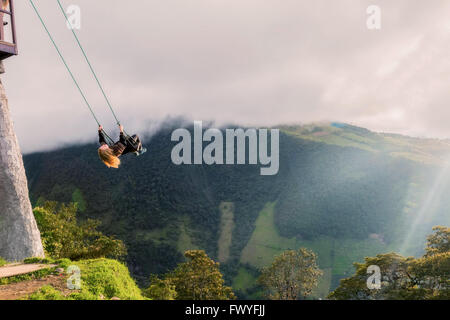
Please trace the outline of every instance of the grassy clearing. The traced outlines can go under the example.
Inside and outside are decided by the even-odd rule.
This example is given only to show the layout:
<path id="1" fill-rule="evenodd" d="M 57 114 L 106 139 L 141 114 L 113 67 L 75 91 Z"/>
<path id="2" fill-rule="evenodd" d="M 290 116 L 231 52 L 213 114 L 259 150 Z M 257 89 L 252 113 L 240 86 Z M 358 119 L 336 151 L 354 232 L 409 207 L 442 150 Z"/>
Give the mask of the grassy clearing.
<path id="1" fill-rule="evenodd" d="M 333 265 L 333 274 L 337 274 L 341 275 L 346 274 L 353 274 L 354 270 L 353 265 L 354 262 L 362 262 L 366 256 L 373 256 L 380 253 L 386 253 L 390 251 L 395 251 L 394 246 L 388 246 L 375 239 L 367 239 L 363 240 L 351 239 L 340 239 L 335 241 Z"/>
<path id="2" fill-rule="evenodd" d="M 375 152 L 376 150 L 375 146 L 376 142 L 372 139 L 349 132 L 345 130 L 325 125 L 319 126 L 305 126 L 305 128 L 289 128 L 283 129 L 283 132 L 299 138 L 334 145 L 345 147 L 354 147 L 368 151 Z"/>
<path id="3" fill-rule="evenodd" d="M 72 202 L 77 203 L 77 207 L 80 212 L 85 212 L 87 207 L 87 202 L 86 202 L 80 189 L 77 188 L 73 191 L 72 196 Z"/>
<path id="4" fill-rule="evenodd" d="M 266 204 L 256 221 L 256 227 L 247 245 L 242 252 L 241 257 L 241 263 L 248 263 L 256 267 L 260 268 L 269 264 L 270 264 L 275 256 L 286 250 L 296 248 L 296 242 L 295 238 L 289 239 L 279 236 L 274 224 L 274 212 L 275 202 L 271 202 Z"/>
<path id="5" fill-rule="evenodd" d="M 148 230 L 139 229 L 134 232 L 136 241 L 152 241 L 156 245 L 164 245 L 164 244 L 176 246 L 178 251 L 179 252 L 184 255 L 184 252 L 188 250 L 195 250 L 200 249 L 198 245 L 194 244 L 195 235 L 193 235 L 193 231 L 190 227 L 190 220 L 188 216 L 181 216 L 177 219 L 175 219 L 169 224 L 163 228 Z"/>
<path id="6" fill-rule="evenodd" d="M 135 237 L 141 241 L 146 241 L 151 240 L 155 242 L 157 244 L 159 244 L 167 242 L 168 234 L 171 230 L 171 226 L 167 226 L 167 227 L 159 229 L 154 229 L 149 231 L 147 230 L 137 230 L 135 233 Z"/>
<path id="7" fill-rule="evenodd" d="M 0 257 L 0 267 L 6 265 L 7 263 L 7 261 Z"/>
<path id="8" fill-rule="evenodd" d="M 67 268 L 69 264 L 76 266 L 80 269 L 81 281 L 81 290 L 74 290 L 74 292 L 66 296 L 54 288 L 49 286 L 44 287 L 29 296 L 28 300 L 93 300 L 104 299 L 108 300 L 114 297 L 120 298 L 122 300 L 143 300 L 144 298 L 134 280 L 132 279 L 126 266 L 119 261 L 108 259 L 93 259 L 74 262 L 66 261 L 60 266 Z"/>
<path id="9" fill-rule="evenodd" d="M 331 268 L 327 268 L 325 269 L 321 269 L 323 273 L 322 277 L 319 280 L 318 286 L 313 290 L 312 297 L 317 298 L 326 298 L 330 291 L 332 279 L 332 270 Z"/>
<path id="10" fill-rule="evenodd" d="M 238 290 L 245 290 L 250 287 L 254 285 L 256 281 L 256 278 L 245 268 L 240 266 L 237 276 L 234 278 L 232 288 Z"/>
<path id="11" fill-rule="evenodd" d="M 178 251 L 182 254 L 184 255 L 184 252 L 188 250 L 196 250 L 200 249 L 194 244 L 190 235 L 188 225 L 189 227 L 189 217 L 185 216 L 181 221 L 179 225 L 179 232 L 180 232 L 177 244 Z"/>
<path id="12" fill-rule="evenodd" d="M 245 266 L 241 266 L 238 271 L 238 273 L 234 279 L 232 286 L 234 290 L 238 290 L 242 292 L 246 295 L 246 299 L 256 300 L 263 299 L 263 293 L 261 289 L 257 287 L 257 277 L 254 272 L 252 272 L 247 268 Z"/>
<path id="13" fill-rule="evenodd" d="M 221 213 L 220 236 L 218 240 L 218 261 L 223 263 L 227 261 L 229 257 L 230 252 L 230 248 L 232 241 L 232 234 L 234 226 L 234 204 L 231 202 L 222 202 L 219 207 Z"/>
<path id="14" fill-rule="evenodd" d="M 374 239 L 334 239 L 330 237 L 320 237 L 312 241 L 303 240 L 299 240 L 295 238 L 290 239 L 280 236 L 274 223 L 274 211 L 275 203 L 267 203 L 256 221 L 256 227 L 247 245 L 242 252 L 241 259 L 241 263 L 247 263 L 258 268 L 269 265 L 273 260 L 276 255 L 280 254 L 284 251 L 304 247 L 313 250 L 318 256 L 318 265 L 324 271 L 324 275 L 320 281 L 319 286 L 315 293 L 316 297 L 325 297 L 330 290 L 333 275 L 348 275 L 353 273 L 353 262 L 359 261 L 363 261 L 365 256 L 372 256 L 384 252 L 395 251 L 395 246 L 387 246 L 378 240 Z M 234 280 L 234 287 L 245 289 L 255 283 L 248 284 L 253 280 L 241 268 Z"/>
<path id="15" fill-rule="evenodd" d="M 289 135 L 304 139 L 345 147 L 353 147 L 373 152 L 384 152 L 389 154 L 394 157 L 400 157 L 417 162 L 429 164 L 442 164 L 441 155 L 448 153 L 449 149 L 447 141 L 436 139 L 420 139 L 394 134 L 387 134 L 371 132 L 360 128 L 349 126 L 342 128 L 336 128 L 327 124 L 324 123 L 320 124 L 313 124 L 301 126 L 288 126 L 282 127 L 282 131 Z"/>

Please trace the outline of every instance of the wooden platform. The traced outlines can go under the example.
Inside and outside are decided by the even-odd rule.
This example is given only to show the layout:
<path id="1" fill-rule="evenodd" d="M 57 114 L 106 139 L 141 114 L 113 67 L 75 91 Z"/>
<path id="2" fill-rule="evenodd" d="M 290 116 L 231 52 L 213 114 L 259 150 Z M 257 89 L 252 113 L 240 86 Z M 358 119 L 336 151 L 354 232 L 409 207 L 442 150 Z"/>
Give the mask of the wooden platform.
<path id="1" fill-rule="evenodd" d="M 12 43 L 5 41 L 0 40 L 0 45 L 4 45 L 6 46 L 13 47 L 16 46 Z"/>
<path id="2" fill-rule="evenodd" d="M 0 279 L 14 276 L 26 274 L 34 272 L 39 270 L 52 268 L 57 266 L 56 265 L 36 264 L 10 264 L 12 265 L 8 265 L 1 267 L 0 268 Z"/>
<path id="3" fill-rule="evenodd" d="M 14 55 L 16 55 L 18 54 L 17 50 L 17 46 L 15 44 L 8 42 L 7 42 L 0 40 L 0 60 L 2 60 Z"/>

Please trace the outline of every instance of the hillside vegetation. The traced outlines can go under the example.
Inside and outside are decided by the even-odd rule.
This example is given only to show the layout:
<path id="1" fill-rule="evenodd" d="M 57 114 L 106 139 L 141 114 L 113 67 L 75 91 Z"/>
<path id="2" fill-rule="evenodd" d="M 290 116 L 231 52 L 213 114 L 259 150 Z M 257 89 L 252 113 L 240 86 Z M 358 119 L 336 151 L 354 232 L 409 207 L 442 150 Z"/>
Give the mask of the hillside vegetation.
<path id="1" fill-rule="evenodd" d="M 141 300 L 145 299 L 168 300 L 227 300 L 236 298 L 231 287 L 225 286 L 223 276 L 219 269 L 219 264 L 207 256 L 204 250 L 189 250 L 185 252 L 186 262 L 180 264 L 162 279 L 155 275 L 149 276 L 150 284 L 148 288 L 139 288 L 132 278 L 126 265 L 119 261 L 105 258 L 105 256 L 116 256 L 118 251 L 122 251 L 123 242 L 107 237 L 95 229 L 97 224 L 90 221 L 79 223 L 76 216 L 77 204 L 62 205 L 55 202 L 47 202 L 44 207 L 38 207 L 34 209 L 47 257 L 45 258 L 31 258 L 0 268 L 0 299 L 15 300 L 19 299 L 38 300 Z M 72 261 L 67 257 L 76 257 L 77 261 Z M 8 263 L 2 259 L 2 265 Z M 94 259 L 84 259 L 87 257 L 94 257 Z"/>
<path id="2" fill-rule="evenodd" d="M 79 270 L 79 274 L 81 278 L 80 284 L 81 290 L 74 290 L 68 294 L 64 295 L 61 291 L 51 286 L 47 286 L 43 287 L 38 291 L 28 296 L 27 299 L 32 300 L 109 300 L 113 298 L 118 298 L 122 300 L 143 300 L 144 298 L 135 282 L 130 276 L 129 272 L 126 266 L 116 260 L 106 259 L 95 259 L 72 262 L 67 259 L 60 263 L 58 267 L 66 269 L 71 266 L 76 266 Z"/>
<path id="3" fill-rule="evenodd" d="M 437 226 L 433 228 L 434 232 L 427 237 L 427 247 L 424 255 L 419 258 L 410 257 L 406 258 L 396 253 L 379 254 L 374 257 L 366 257 L 363 263 L 354 263 L 356 273 L 348 278 L 341 280 L 339 287 L 329 295 L 329 298 L 339 300 L 448 300 L 450 296 L 450 227 Z M 368 273 L 374 275 L 373 271 L 369 272 L 371 266 L 379 269 L 379 280 L 368 278 Z M 376 290 L 369 288 L 368 284 L 377 285 Z"/>
<path id="4" fill-rule="evenodd" d="M 148 284 L 150 274 L 164 274 L 184 261 L 183 253 L 189 249 L 203 249 L 212 258 L 222 262 L 221 267 L 228 285 L 233 285 L 239 298 L 258 297 L 260 290 L 256 282 L 260 267 L 267 265 L 276 254 L 288 249 L 310 248 L 318 255 L 318 264 L 324 275 L 315 294 L 324 297 L 339 284 L 339 280 L 352 274 L 352 262 L 360 261 L 366 256 L 394 250 L 407 255 L 419 255 L 423 253 L 425 237 L 433 225 L 450 225 L 450 198 L 445 196 L 450 190 L 450 178 L 446 168 L 450 147 L 448 141 L 412 138 L 396 135 L 375 133 L 365 129 L 342 124 L 327 124 L 281 127 L 280 142 L 280 170 L 277 176 L 260 176 L 259 166 L 243 165 L 215 165 L 175 166 L 170 159 L 171 150 L 175 143 L 170 141 L 170 133 L 180 125 L 173 123 L 165 126 L 150 137 L 144 139 L 149 149 L 145 156 L 124 158 L 120 170 L 109 170 L 97 159 L 96 144 L 69 147 L 54 151 L 27 155 L 24 159 L 33 203 L 38 204 L 48 200 L 78 203 L 79 216 L 82 221 L 89 218 L 101 221 L 100 231 L 123 241 L 128 249 L 127 262 L 132 274 L 143 287 Z"/>

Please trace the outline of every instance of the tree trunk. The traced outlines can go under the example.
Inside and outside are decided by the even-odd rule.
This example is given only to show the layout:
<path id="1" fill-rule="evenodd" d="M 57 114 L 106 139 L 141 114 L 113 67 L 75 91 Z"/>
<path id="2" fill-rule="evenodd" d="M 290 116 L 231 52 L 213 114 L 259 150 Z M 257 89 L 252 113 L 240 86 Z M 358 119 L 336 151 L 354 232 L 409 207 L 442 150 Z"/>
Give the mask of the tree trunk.
<path id="1" fill-rule="evenodd" d="M 31 204 L 29 198 L 27 181 L 21 153 L 17 138 L 14 132 L 12 122 L 9 113 L 8 102 L 3 85 L 0 79 L 0 256 L 9 261 L 19 261 L 29 257 L 43 257 L 44 253 L 39 232 L 32 210 Z M 2 61 L 0 63 L 0 74 L 4 73 Z"/>

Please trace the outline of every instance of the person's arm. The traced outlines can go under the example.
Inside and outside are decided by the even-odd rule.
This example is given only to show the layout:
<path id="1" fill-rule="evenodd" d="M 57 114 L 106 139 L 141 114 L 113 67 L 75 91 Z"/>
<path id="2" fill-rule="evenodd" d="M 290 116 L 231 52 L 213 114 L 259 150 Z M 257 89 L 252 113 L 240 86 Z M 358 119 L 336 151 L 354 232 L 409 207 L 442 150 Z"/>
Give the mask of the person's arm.
<path id="1" fill-rule="evenodd" d="M 122 125 L 119 125 L 120 133 L 120 142 L 125 145 L 126 145 L 126 140 L 124 134 L 124 130 Z"/>
<path id="2" fill-rule="evenodd" d="M 98 130 L 99 138 L 99 142 L 101 145 L 106 144 L 107 144 L 106 141 L 103 131 L 103 127 L 100 125 Z"/>

